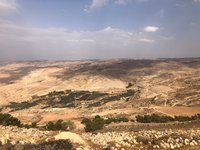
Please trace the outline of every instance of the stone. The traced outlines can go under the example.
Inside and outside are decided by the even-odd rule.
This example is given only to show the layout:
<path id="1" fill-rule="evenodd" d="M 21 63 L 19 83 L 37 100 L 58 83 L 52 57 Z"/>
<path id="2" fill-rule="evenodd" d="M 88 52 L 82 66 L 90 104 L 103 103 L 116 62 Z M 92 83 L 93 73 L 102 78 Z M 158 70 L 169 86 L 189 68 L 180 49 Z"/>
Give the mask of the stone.
<path id="1" fill-rule="evenodd" d="M 1 150 L 8 150 L 12 148 L 14 146 L 10 143 L 6 143 L 8 144 L 3 144 L 5 145 L 1 146 Z"/>
<path id="2" fill-rule="evenodd" d="M 190 142 L 189 146 L 190 145 L 191 146 L 195 146 L 193 142 Z"/>
<path id="3" fill-rule="evenodd" d="M 164 144 L 162 143 L 160 144 L 161 148 L 167 149 L 166 148 L 168 147 Z"/>
<path id="4" fill-rule="evenodd" d="M 159 148 L 159 146 L 157 145 L 153 145 L 154 150 L 155 149 Z"/>
<path id="5" fill-rule="evenodd" d="M 45 145 L 45 150 L 51 150 L 51 146 L 49 145 Z"/>
<path id="6" fill-rule="evenodd" d="M 122 146 L 117 143 L 114 145 L 119 148 L 120 147 Z"/>
<path id="7" fill-rule="evenodd" d="M 184 142 L 185 145 L 189 145 L 189 139 L 185 139 Z"/>
<path id="8" fill-rule="evenodd" d="M 180 148 L 180 147 L 179 143 L 176 143 L 175 146 L 176 148 Z"/>
<path id="9" fill-rule="evenodd" d="M 198 143 L 194 140 L 192 140 L 192 142 L 194 145 L 198 145 Z"/>
<path id="10" fill-rule="evenodd" d="M 139 143 L 135 140 L 137 139 L 133 139 L 132 141 L 134 144 L 138 144 Z"/>
<path id="11" fill-rule="evenodd" d="M 17 150 L 24 150 L 24 146 L 20 144 L 16 144 L 18 145 L 15 145 L 14 149 Z"/>
<path id="12" fill-rule="evenodd" d="M 0 139 L 2 145 L 4 145 L 8 143 L 8 140 L 5 138 L 1 138 L 3 139 Z"/>
<path id="13" fill-rule="evenodd" d="M 170 149 L 174 149 L 176 147 L 172 144 L 170 144 Z"/>
<path id="14" fill-rule="evenodd" d="M 24 145 L 25 143 L 25 141 L 20 141 L 18 142 Z"/>
<path id="15" fill-rule="evenodd" d="M 113 147 L 111 147 L 111 150 L 115 150 L 115 148 Z"/>

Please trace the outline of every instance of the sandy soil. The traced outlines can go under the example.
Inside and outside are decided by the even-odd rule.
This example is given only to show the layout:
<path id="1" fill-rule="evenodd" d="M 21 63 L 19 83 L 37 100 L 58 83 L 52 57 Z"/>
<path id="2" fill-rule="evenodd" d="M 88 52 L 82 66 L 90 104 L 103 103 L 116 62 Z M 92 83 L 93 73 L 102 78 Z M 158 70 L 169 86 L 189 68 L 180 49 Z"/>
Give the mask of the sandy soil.
<path id="1" fill-rule="evenodd" d="M 0 84 L 0 96 L 0 103 L 4 103 L 12 101 L 25 101 L 31 99 L 31 96 L 36 95 L 43 95 L 48 93 L 49 92 L 54 91 L 58 91 L 70 89 L 79 90 L 103 91 L 107 91 L 112 90 L 112 91 L 119 90 L 123 90 L 127 84 L 122 81 L 115 79 L 114 80 L 106 78 L 105 77 L 96 75 L 97 76 L 82 75 L 78 75 L 68 80 L 63 80 L 56 77 L 58 75 L 63 71 L 63 68 L 46 68 L 44 69 L 38 69 L 34 71 L 32 71 L 27 75 L 16 81 L 12 84 Z M 2 74 L 1 76 L 5 75 L 6 74 Z"/>
<path id="2" fill-rule="evenodd" d="M 190 115 L 188 116 L 200 113 L 200 107 L 185 107 L 177 106 L 175 107 L 154 107 L 155 111 L 157 111 L 165 114 L 168 115 L 174 116 L 175 115 Z"/>

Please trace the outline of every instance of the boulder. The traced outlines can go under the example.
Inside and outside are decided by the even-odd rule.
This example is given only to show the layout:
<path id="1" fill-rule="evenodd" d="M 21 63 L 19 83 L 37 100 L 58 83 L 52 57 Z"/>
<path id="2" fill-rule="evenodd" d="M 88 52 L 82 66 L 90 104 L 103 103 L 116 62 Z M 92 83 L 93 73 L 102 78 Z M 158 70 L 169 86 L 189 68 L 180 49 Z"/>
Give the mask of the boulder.
<path id="1" fill-rule="evenodd" d="M 60 133 L 55 136 L 54 135 L 55 140 L 66 140 L 67 139 L 71 141 L 72 142 L 80 144 L 86 145 L 85 141 L 81 138 L 82 137 L 77 134 L 70 132 L 62 132 Z"/>

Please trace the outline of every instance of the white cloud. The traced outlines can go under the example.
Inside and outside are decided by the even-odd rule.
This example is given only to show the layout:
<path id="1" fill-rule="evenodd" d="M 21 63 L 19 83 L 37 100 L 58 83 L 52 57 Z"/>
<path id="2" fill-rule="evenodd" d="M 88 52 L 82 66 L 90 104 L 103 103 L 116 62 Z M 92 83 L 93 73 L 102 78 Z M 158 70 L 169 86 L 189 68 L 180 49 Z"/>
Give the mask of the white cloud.
<path id="1" fill-rule="evenodd" d="M 0 46 L 1 44 L 0 53 L 0 60 L 9 60 L 36 59 L 75 59 L 98 58 L 110 58 L 129 57 L 132 55 L 138 57 L 144 53 L 145 53 L 145 49 L 143 46 L 153 45 L 145 43 L 155 43 L 160 38 L 156 35 L 149 35 L 144 32 L 138 31 L 132 31 L 115 28 L 109 26 L 100 30 L 94 31 L 71 31 L 65 28 L 43 28 L 29 27 L 4 20 L 0 19 Z M 6 14 L 17 11 L 18 7 L 15 0 L 0 0 L 0 11 L 1 13 L 4 7 L 4 13 Z M 108 0 L 98 1 L 93 1 L 93 2 L 88 11 L 92 11 L 96 9 L 100 9 L 101 7 L 105 6 Z"/>
<path id="2" fill-rule="evenodd" d="M 136 1 L 134 2 L 147 2 L 149 0 L 114 0 L 115 2 L 115 4 L 122 5 L 128 4 L 128 3 Z"/>
<path id="3" fill-rule="evenodd" d="M 135 0 L 138 2 L 147 2 L 149 0 Z"/>
<path id="4" fill-rule="evenodd" d="M 89 12 L 98 10 L 103 7 L 107 5 L 105 4 L 107 4 L 109 0 L 92 0 L 92 4 L 91 2 L 90 6 L 86 6 L 84 10 L 84 11 Z"/>
<path id="5" fill-rule="evenodd" d="M 155 40 L 144 38 L 142 38 L 137 41 L 149 43 L 154 43 L 155 41 Z"/>
<path id="6" fill-rule="evenodd" d="M 100 10 L 101 8 L 107 5 L 109 1 L 115 4 L 120 5 L 125 5 L 131 2 L 146 2 L 149 0 L 92 0 L 91 4 L 90 5 L 85 7 L 84 11 L 89 12 Z"/>
<path id="7" fill-rule="evenodd" d="M 194 2 L 200 2 L 200 0 L 194 0 Z"/>
<path id="8" fill-rule="evenodd" d="M 155 32 L 159 30 L 159 27 L 153 26 L 146 26 L 144 29 L 145 32 Z"/>
<path id="9" fill-rule="evenodd" d="M 0 59 L 11 58 L 9 59 L 15 58 L 22 59 L 20 58 L 33 59 L 75 59 L 98 58 L 107 58 L 128 57 L 133 53 L 138 56 L 141 51 L 137 49 L 142 49 L 143 45 L 148 46 L 144 43 L 156 43 L 159 37 L 155 35 L 150 36 L 143 33 L 138 32 L 134 31 L 128 31 L 117 28 L 109 27 L 100 30 L 94 31 L 70 31 L 64 28 L 39 28 L 27 27 L 20 25 L 13 24 L 12 22 L 0 21 L 0 43 L 1 47 L 0 52 L 1 54 Z"/>
<path id="10" fill-rule="evenodd" d="M 17 10 L 18 4 L 17 6 L 16 0 L 0 0 L 0 17 L 2 15 L 6 15 L 12 13 L 12 12 L 16 12 Z"/>
<path id="11" fill-rule="evenodd" d="M 122 5 L 124 5 L 131 1 L 132 0 L 115 0 L 115 4 Z"/>

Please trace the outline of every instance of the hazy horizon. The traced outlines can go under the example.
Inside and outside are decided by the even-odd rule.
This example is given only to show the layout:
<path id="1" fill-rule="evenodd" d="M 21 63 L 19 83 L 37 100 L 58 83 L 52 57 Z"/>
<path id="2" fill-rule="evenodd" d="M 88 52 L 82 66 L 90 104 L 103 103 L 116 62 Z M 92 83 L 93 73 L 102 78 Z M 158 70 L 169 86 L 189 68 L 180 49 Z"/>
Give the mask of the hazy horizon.
<path id="1" fill-rule="evenodd" d="M 169 58 L 181 58 L 200 57 L 200 0 L 110 0 L 79 0 L 69 1 L 61 0 L 57 1 L 53 0 L 0 0 L 0 61 L 17 61 L 40 60 L 85 60 L 96 59 L 100 60 L 117 59 L 146 59 Z"/>

